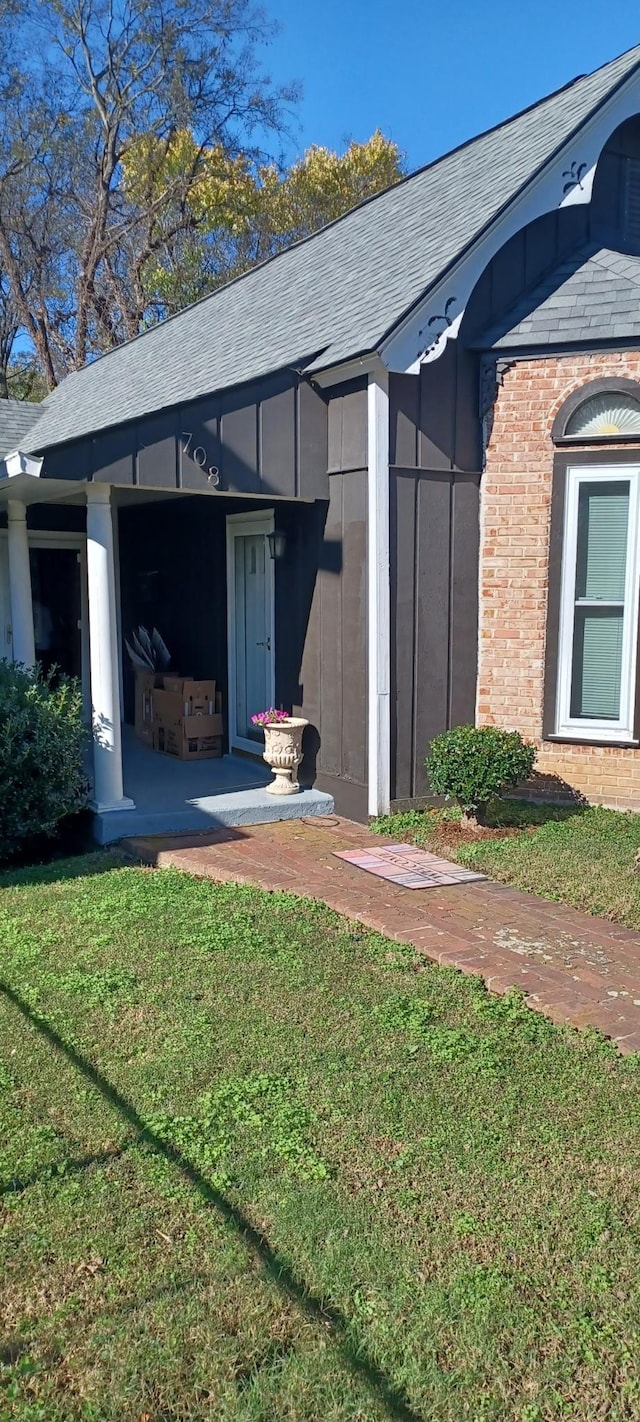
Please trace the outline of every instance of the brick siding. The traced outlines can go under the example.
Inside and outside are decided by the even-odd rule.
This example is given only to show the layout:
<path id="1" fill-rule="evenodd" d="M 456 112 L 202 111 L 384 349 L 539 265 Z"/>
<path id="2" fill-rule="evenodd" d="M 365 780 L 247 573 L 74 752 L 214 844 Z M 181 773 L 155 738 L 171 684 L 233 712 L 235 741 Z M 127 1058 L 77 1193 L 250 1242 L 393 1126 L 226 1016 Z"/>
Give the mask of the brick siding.
<path id="1" fill-rule="evenodd" d="M 539 746 L 539 789 L 550 794 L 579 794 L 594 803 L 640 810 L 640 749 L 541 742 L 547 610 L 549 532 L 554 450 L 550 432 L 555 416 L 567 397 L 591 380 L 603 377 L 640 379 L 640 352 L 561 356 L 520 360 L 505 369 L 495 403 L 482 486 L 481 525 L 479 660 L 477 722 L 517 729 Z"/>

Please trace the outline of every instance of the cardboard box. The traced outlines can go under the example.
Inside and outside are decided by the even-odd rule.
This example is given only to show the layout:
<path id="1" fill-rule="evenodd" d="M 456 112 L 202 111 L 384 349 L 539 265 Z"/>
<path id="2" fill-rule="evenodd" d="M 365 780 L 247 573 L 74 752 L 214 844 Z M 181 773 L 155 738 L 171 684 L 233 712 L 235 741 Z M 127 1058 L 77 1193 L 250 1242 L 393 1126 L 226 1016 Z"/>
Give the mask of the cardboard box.
<path id="1" fill-rule="evenodd" d="M 149 745 L 153 745 L 153 692 L 155 687 L 162 684 L 162 676 L 154 672 L 135 669 L 135 708 L 134 723 L 135 733 L 138 738 Z"/>
<path id="2" fill-rule="evenodd" d="M 165 688 L 154 688 L 152 695 L 153 747 L 159 752 L 183 760 L 218 758 L 222 756 L 224 725 L 221 711 L 222 701 L 221 694 L 215 691 L 215 682 L 197 683 L 185 681 L 181 683 L 182 691 L 166 689 L 166 677 Z M 205 696 L 188 696 L 189 688 L 205 688 Z"/>
<path id="3" fill-rule="evenodd" d="M 182 699 L 185 706 L 185 715 L 194 714 L 214 714 L 216 710 L 216 680 L 205 680 L 197 681 L 192 678 L 175 677 L 165 674 L 162 679 L 162 687 L 165 692 L 173 694 Z"/>
<path id="4" fill-rule="evenodd" d="M 222 717 L 215 715 L 210 717 L 189 717 L 179 716 L 174 720 L 158 721 L 154 723 L 153 740 L 154 750 L 184 761 L 218 758 L 223 754 Z"/>

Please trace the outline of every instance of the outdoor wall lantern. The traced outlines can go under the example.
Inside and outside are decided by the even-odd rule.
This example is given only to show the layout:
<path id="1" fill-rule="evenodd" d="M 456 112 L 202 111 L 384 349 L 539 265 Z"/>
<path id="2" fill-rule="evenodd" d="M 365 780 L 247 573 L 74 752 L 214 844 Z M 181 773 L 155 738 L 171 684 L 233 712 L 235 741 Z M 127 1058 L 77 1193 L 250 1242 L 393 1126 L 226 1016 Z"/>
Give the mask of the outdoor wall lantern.
<path id="1" fill-rule="evenodd" d="M 270 558 L 279 561 L 283 559 L 285 555 L 287 546 L 287 537 L 285 532 L 281 530 L 276 530 L 267 534 Z"/>

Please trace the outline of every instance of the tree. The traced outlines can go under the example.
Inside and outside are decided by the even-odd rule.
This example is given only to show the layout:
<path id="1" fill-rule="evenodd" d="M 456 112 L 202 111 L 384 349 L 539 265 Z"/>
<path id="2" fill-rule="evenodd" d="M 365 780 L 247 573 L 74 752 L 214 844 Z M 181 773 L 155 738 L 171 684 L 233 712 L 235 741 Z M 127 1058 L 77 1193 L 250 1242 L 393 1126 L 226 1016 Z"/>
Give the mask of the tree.
<path id="1" fill-rule="evenodd" d="M 130 150 L 125 167 L 125 178 L 132 201 L 137 201 L 146 183 L 157 200 L 172 187 L 176 168 L 199 166 L 185 201 L 193 219 L 162 244 L 141 275 L 151 308 L 158 317 L 177 310 L 250 267 L 321 228 L 361 202 L 397 182 L 403 176 L 403 156 L 397 146 L 378 130 L 365 143 L 350 142 L 342 155 L 314 144 L 290 167 L 284 169 L 273 163 L 254 166 L 243 156 L 230 158 L 220 145 L 204 151 L 189 131 L 178 134 L 168 148 L 149 141 L 146 136 Z M 165 215 L 171 208 L 170 199 L 160 207 Z"/>
<path id="2" fill-rule="evenodd" d="M 196 221 L 189 194 L 200 180 L 205 152 L 220 149 L 229 160 L 260 161 L 256 136 L 281 134 L 295 90 L 276 86 L 259 69 L 258 54 L 272 33 L 263 11 L 250 0 L 28 0 L 4 0 L 0 7 L 0 211 L 0 261 L 21 323 L 37 355 L 48 389 L 92 356 L 139 332 L 149 304 L 142 275 L 168 248 L 193 231 Z M 185 131 L 199 135 L 187 162 L 174 165 L 171 179 L 158 188 L 153 167 L 174 150 L 177 135 Z M 127 161 L 143 135 L 152 159 L 134 197 L 124 178 Z"/>
<path id="3" fill-rule="evenodd" d="M 47 389 L 52 389 L 65 374 L 322 225 L 401 176 L 402 158 L 396 146 L 377 132 L 366 144 L 351 143 L 342 155 L 314 146 L 288 169 L 264 152 L 265 144 L 277 145 L 285 132 L 296 89 L 274 85 L 261 69 L 261 57 L 273 29 L 255 0 L 0 0 L 0 272 L 0 394 L 8 392 L 10 367 L 18 389 L 29 385 L 29 358 L 24 355 L 25 336 Z M 12 368 L 15 335 L 21 335 L 19 366 Z"/>

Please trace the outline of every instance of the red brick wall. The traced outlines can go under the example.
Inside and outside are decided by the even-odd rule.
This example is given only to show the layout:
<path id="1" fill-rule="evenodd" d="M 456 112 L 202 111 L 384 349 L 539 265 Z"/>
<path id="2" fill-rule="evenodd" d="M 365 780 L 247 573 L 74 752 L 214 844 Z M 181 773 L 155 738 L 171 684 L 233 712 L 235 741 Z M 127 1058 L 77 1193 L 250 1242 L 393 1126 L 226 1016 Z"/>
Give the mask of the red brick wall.
<path id="1" fill-rule="evenodd" d="M 539 745 L 538 771 L 558 779 L 593 802 L 640 810 L 640 749 L 560 744 L 541 741 L 547 609 L 549 527 L 554 448 L 551 438 L 552 421 L 568 395 L 593 379 L 607 376 L 640 379 L 640 351 L 521 360 L 506 369 L 496 400 L 482 487 L 481 528 L 479 660 L 477 723 L 516 728 Z"/>

